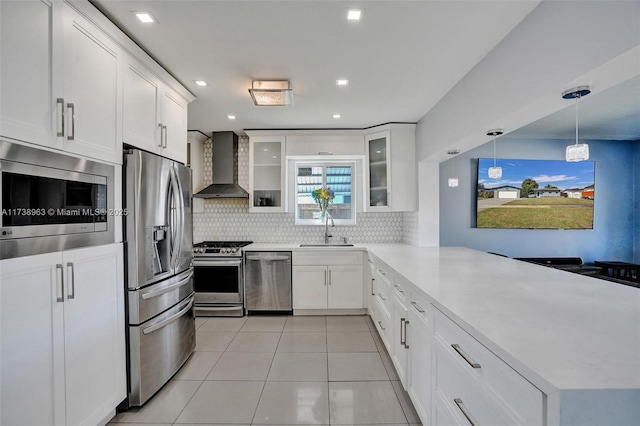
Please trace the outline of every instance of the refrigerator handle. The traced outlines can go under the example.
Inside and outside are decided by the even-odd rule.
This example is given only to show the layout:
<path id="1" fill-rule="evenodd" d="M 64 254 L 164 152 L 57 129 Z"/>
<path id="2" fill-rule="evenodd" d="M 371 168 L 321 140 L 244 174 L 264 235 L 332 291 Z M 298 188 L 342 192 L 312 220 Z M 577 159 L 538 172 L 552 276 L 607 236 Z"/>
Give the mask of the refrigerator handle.
<path id="1" fill-rule="evenodd" d="M 171 210 L 172 217 L 170 222 L 172 227 L 171 233 L 172 237 L 171 246 L 171 266 L 175 269 L 179 260 L 184 230 L 184 209 L 181 188 L 177 174 L 173 166 L 170 170 L 170 183 L 172 187 L 170 204 L 176 208 Z"/>

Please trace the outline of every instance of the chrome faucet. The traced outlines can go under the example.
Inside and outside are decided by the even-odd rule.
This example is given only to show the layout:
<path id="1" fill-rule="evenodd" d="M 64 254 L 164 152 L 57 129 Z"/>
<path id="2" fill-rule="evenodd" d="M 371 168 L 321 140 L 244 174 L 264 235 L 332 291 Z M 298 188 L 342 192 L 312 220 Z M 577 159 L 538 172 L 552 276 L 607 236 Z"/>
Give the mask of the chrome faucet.
<path id="1" fill-rule="evenodd" d="M 328 222 L 330 218 L 331 222 L 331 226 L 335 228 L 335 224 L 333 219 L 329 213 L 330 212 L 325 212 L 325 227 L 324 240 L 324 244 L 329 244 L 329 239 L 333 237 L 331 236 L 333 235 L 329 234 L 328 227 Z"/>

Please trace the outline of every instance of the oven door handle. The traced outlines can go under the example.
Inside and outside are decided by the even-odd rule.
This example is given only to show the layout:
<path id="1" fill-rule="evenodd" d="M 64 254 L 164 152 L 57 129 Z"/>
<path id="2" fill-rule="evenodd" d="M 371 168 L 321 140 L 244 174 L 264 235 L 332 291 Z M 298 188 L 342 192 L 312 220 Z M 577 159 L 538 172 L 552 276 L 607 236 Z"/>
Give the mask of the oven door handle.
<path id="1" fill-rule="evenodd" d="M 221 260 L 215 259 L 217 260 L 194 260 L 194 267 L 206 267 L 227 266 L 239 266 L 243 263 L 241 259 L 235 260 Z"/>
<path id="2" fill-rule="evenodd" d="M 186 306 L 174 315 L 153 325 L 142 330 L 142 333 L 146 335 L 158 330 L 177 320 L 181 317 L 193 307 L 194 298 L 192 295 L 188 300 Z"/>
<path id="3" fill-rule="evenodd" d="M 182 279 L 176 283 L 163 288 L 142 293 L 141 298 L 145 300 L 162 295 L 183 286 L 188 283 L 193 276 L 193 271 L 190 271 L 188 275 L 183 279 Z"/>

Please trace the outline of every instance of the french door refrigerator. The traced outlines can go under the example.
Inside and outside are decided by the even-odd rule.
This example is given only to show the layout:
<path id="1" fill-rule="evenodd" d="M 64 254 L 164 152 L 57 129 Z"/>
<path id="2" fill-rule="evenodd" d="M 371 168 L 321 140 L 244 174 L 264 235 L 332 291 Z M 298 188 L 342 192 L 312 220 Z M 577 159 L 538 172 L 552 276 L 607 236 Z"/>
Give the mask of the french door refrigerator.
<path id="1" fill-rule="evenodd" d="M 178 370 L 192 353 L 195 347 L 195 332 L 192 245 L 191 172 L 189 168 L 177 162 L 137 149 L 125 149 L 123 170 L 124 184 L 123 192 L 126 210 L 125 227 L 127 312 L 128 316 L 128 397 L 127 406 L 140 406 L 158 391 Z"/>

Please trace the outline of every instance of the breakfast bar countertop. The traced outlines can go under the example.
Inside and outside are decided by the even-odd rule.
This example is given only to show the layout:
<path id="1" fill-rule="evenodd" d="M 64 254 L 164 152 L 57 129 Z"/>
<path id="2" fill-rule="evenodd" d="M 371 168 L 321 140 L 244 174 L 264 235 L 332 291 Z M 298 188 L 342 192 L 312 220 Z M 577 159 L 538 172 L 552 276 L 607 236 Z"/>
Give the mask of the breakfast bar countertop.
<path id="1" fill-rule="evenodd" d="M 545 393 L 550 394 L 558 390 L 593 390 L 616 389 L 630 391 L 625 393 L 627 398 L 640 402 L 640 290 L 636 288 L 515 260 L 466 248 L 454 247 L 418 247 L 402 244 L 366 244 L 367 249 L 408 281 L 431 300 L 434 305 Z"/>

